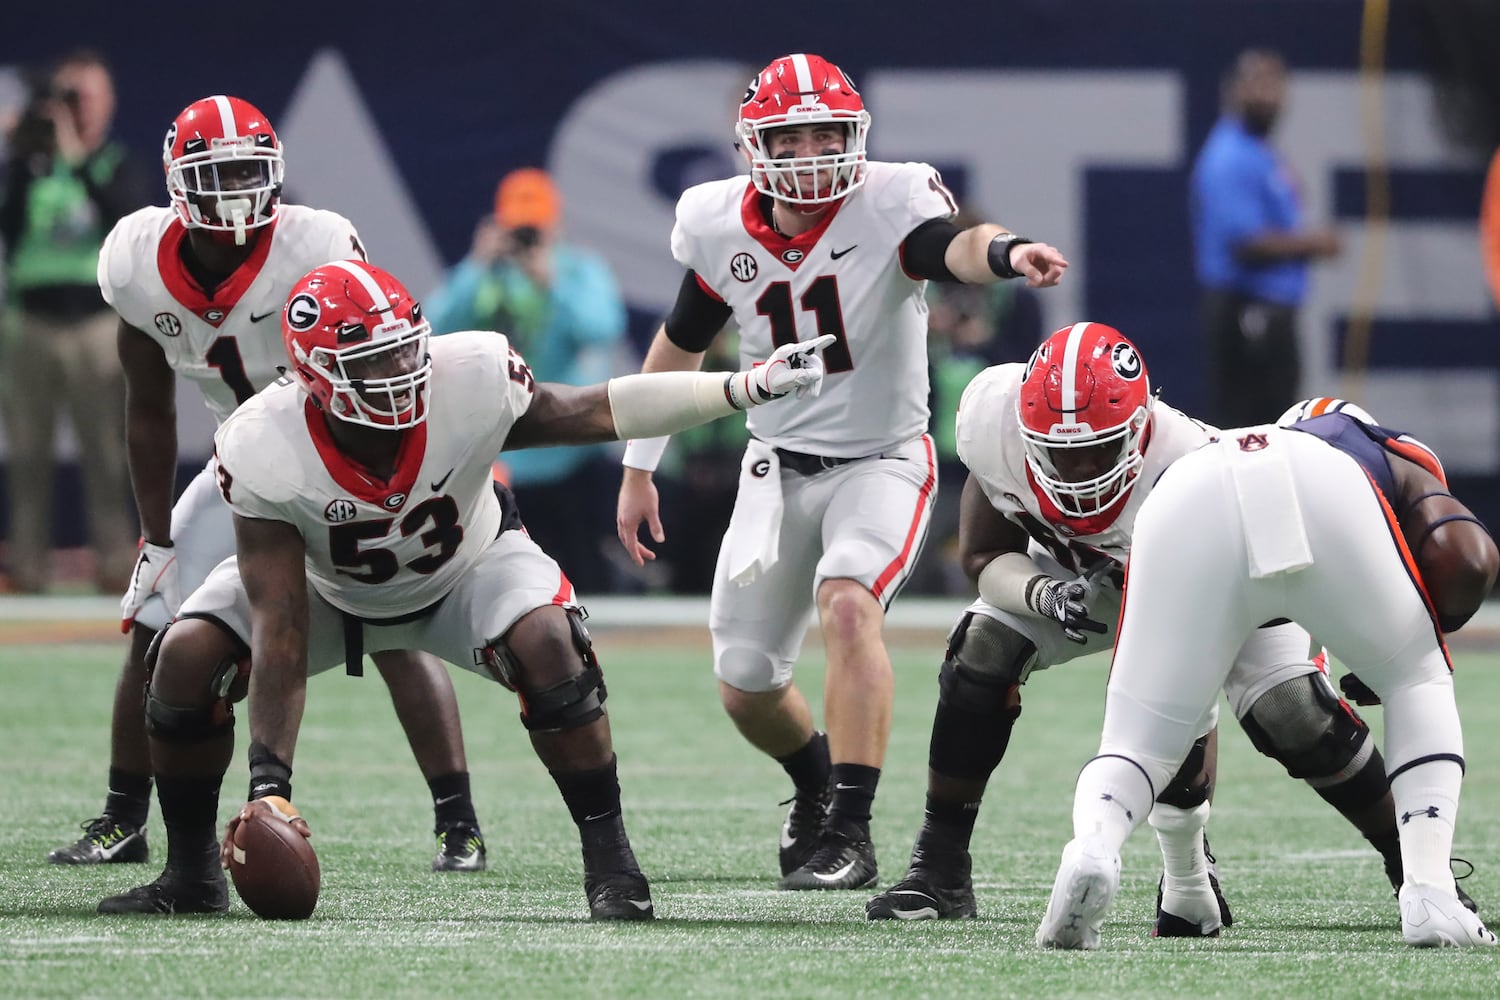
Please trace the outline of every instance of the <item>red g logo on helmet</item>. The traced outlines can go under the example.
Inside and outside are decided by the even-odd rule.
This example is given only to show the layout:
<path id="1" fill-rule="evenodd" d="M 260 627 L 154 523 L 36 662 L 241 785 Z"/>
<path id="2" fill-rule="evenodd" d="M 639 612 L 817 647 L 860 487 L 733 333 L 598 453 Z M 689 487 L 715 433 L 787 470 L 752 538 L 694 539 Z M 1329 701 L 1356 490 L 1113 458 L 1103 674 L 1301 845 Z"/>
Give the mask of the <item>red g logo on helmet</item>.
<path id="1" fill-rule="evenodd" d="M 312 270 L 296 283 L 283 310 L 282 336 L 291 363 L 290 373 L 323 410 L 341 420 L 370 427 L 397 429 L 415 426 L 426 419 L 425 392 L 431 377 L 431 361 L 427 350 L 430 330 L 418 304 L 401 283 L 386 271 L 360 260 L 335 261 Z"/>
<path id="2" fill-rule="evenodd" d="M 870 117 L 850 78 L 835 65 L 817 55 L 800 53 L 777 58 L 752 80 L 742 100 L 736 130 L 738 142 L 751 164 L 751 180 L 757 190 L 781 201 L 799 205 L 828 204 L 840 200 L 859 187 L 865 179 L 866 150 Z M 795 126 L 832 124 L 844 132 L 843 148 L 806 156 L 774 157 L 769 139 L 776 129 Z"/>
<path id="3" fill-rule="evenodd" d="M 237 242 L 243 242 L 247 230 L 269 225 L 276 216 L 284 178 L 283 148 L 267 118 L 250 103 L 235 97 L 218 95 L 199 100 L 182 110 L 167 130 L 163 145 L 163 163 L 170 200 L 184 226 L 235 234 Z"/>
<path id="4" fill-rule="evenodd" d="M 1054 332 L 1028 360 L 1017 404 L 1017 416 L 1030 472 L 1037 488 L 1065 515 L 1081 519 L 1107 510 L 1125 498 L 1144 461 L 1143 443 L 1153 401 L 1146 369 L 1136 347 L 1114 328 L 1096 323 L 1080 323 Z"/>

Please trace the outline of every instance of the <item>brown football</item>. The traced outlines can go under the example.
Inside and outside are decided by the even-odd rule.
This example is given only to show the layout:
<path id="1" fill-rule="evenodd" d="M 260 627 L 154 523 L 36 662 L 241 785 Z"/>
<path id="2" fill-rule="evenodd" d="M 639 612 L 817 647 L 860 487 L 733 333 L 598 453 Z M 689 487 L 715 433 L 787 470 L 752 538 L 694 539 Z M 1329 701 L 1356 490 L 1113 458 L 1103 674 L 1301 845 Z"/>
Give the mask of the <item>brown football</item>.
<path id="1" fill-rule="evenodd" d="M 240 897 L 252 911 L 263 918 L 294 920 L 309 918 L 315 908 L 320 888 L 320 869 L 317 857 L 309 841 L 288 822 L 267 809 L 254 811 L 235 828 L 229 867 L 232 881 Z"/>
<path id="2" fill-rule="evenodd" d="M 1413 553 L 1425 587 L 1446 629 L 1452 631 L 1476 611 L 1495 583 L 1497 555 L 1494 542 L 1481 526 L 1469 520 L 1452 520 L 1428 532 L 1433 523 L 1454 515 L 1473 516 L 1468 508 L 1452 496 L 1434 496 L 1420 502 L 1402 518 L 1402 531 Z"/>

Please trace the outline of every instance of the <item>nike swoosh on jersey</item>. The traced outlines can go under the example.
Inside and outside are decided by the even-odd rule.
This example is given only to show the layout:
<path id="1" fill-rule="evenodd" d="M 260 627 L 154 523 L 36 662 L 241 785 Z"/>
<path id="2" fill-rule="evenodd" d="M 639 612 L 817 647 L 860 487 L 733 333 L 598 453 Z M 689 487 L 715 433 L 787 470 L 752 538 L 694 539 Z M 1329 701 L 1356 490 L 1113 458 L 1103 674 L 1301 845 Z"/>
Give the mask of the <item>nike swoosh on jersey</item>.
<path id="1" fill-rule="evenodd" d="M 258 315 L 252 312 L 250 315 L 250 320 L 253 324 L 275 315 L 280 311 L 278 310 L 271 310 L 273 311 Z"/>
<path id="2" fill-rule="evenodd" d="M 450 469 L 448 473 L 439 480 L 431 485 L 432 490 L 436 492 L 441 490 L 456 469 Z"/>
<path id="3" fill-rule="evenodd" d="M 831 250 L 830 255 L 830 259 L 837 260 L 856 249 L 859 244 L 855 244 L 843 250 Z"/>
<path id="4" fill-rule="evenodd" d="M 828 882 L 834 882 L 846 876 L 852 869 L 857 862 L 852 860 L 848 864 L 832 873 L 826 874 L 819 872 L 813 872 L 814 877 L 821 881 Z"/>

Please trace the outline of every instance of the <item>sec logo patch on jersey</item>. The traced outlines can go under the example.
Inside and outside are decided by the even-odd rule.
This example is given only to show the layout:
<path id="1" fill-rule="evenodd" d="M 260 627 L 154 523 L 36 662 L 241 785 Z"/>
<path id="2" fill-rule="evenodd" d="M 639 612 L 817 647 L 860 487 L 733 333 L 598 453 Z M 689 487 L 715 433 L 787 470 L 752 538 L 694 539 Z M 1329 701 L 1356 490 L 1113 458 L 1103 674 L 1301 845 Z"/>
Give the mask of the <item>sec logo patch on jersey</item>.
<path id="1" fill-rule="evenodd" d="M 732 259 L 730 266 L 730 273 L 737 280 L 741 282 L 749 282 L 755 279 L 758 273 L 758 266 L 754 258 L 750 253 L 737 253 Z"/>
<path id="2" fill-rule="evenodd" d="M 324 514 L 325 519 L 331 523 L 342 523 L 354 519 L 357 515 L 357 508 L 354 502 L 346 499 L 338 499 L 329 503 L 325 509 Z"/>
<path id="3" fill-rule="evenodd" d="M 153 324 L 160 333 L 168 337 L 178 337 L 182 331 L 182 325 L 180 319 L 174 314 L 170 312 L 158 312 L 153 319 Z"/>

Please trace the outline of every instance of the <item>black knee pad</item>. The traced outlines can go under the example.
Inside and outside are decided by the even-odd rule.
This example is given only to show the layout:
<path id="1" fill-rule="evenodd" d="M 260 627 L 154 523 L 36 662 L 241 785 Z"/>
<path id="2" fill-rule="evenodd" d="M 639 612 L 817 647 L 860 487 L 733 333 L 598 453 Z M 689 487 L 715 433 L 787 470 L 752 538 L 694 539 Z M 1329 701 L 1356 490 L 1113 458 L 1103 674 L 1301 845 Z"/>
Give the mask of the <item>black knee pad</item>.
<path id="1" fill-rule="evenodd" d="M 561 682 L 540 690 L 529 687 L 525 680 L 522 662 L 501 638 L 494 639 L 481 651 L 484 664 L 499 683 L 518 694 L 522 703 L 521 722 L 530 731 L 562 731 L 587 725 L 603 715 L 607 692 L 600 667 L 580 612 L 565 608 L 572 644 L 580 659 L 580 672 Z"/>
<path id="2" fill-rule="evenodd" d="M 198 706 L 173 706 L 156 697 L 152 683 L 163 639 L 171 623 L 157 632 L 148 646 L 145 658 L 148 682 L 145 691 L 144 709 L 148 734 L 169 743 L 193 743 L 210 739 L 234 728 L 233 705 L 248 693 L 249 657 L 226 657 L 217 664 L 209 678 L 205 703 Z"/>
<path id="3" fill-rule="evenodd" d="M 1341 775 L 1364 753 L 1369 734 L 1367 724 L 1342 703 L 1321 674 L 1307 674 L 1279 684 L 1258 699 L 1240 723 L 1257 750 L 1281 763 L 1292 777 L 1314 782 Z"/>
<path id="4" fill-rule="evenodd" d="M 948 654 L 939 671 L 940 694 L 929 747 L 929 768 L 942 775 L 964 779 L 986 779 L 1002 759 L 1021 706 L 1013 703 L 1016 689 L 1034 664 L 1035 647 L 1023 636 L 989 617 L 968 613 L 949 637 Z"/>
<path id="5" fill-rule="evenodd" d="M 1199 781 L 1199 775 L 1203 768 L 1209 735 L 1204 735 L 1194 743 L 1182 765 L 1155 800 L 1159 803 L 1187 810 L 1193 809 L 1209 799 L 1212 787 L 1211 780 Z"/>
<path id="6" fill-rule="evenodd" d="M 1002 622 L 984 615 L 968 612 L 949 634 L 944 663 L 962 666 L 968 674 L 987 679 L 1008 689 L 1024 683 L 1036 664 L 1036 646 L 1025 636 Z"/>

